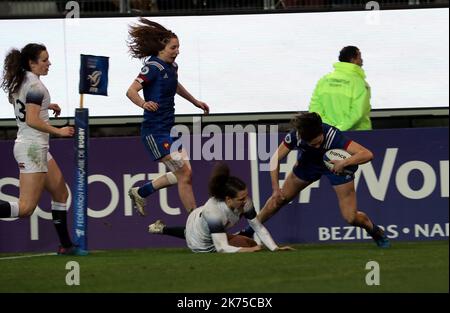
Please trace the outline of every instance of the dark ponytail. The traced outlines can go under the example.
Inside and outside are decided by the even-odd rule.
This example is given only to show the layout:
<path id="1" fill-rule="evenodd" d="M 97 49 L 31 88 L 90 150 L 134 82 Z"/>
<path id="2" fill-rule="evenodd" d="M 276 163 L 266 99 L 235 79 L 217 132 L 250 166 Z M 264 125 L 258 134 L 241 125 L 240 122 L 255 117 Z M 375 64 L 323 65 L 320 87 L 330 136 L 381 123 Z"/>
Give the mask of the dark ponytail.
<path id="1" fill-rule="evenodd" d="M 38 62 L 39 56 L 41 52 L 46 50 L 46 47 L 44 45 L 31 43 L 26 45 L 20 52 L 18 49 L 13 49 L 9 52 L 5 58 L 4 62 L 2 79 L 1 88 L 10 96 L 18 90 L 22 84 L 25 77 L 25 72 L 31 70 L 29 65 L 29 61 Z"/>
<path id="2" fill-rule="evenodd" d="M 219 200 L 224 201 L 227 196 L 231 198 L 235 198 L 238 192 L 246 189 L 246 185 L 239 177 L 230 176 L 230 171 L 228 165 L 225 163 L 220 163 L 214 167 L 209 183 L 209 192 L 210 196 L 214 197 Z"/>

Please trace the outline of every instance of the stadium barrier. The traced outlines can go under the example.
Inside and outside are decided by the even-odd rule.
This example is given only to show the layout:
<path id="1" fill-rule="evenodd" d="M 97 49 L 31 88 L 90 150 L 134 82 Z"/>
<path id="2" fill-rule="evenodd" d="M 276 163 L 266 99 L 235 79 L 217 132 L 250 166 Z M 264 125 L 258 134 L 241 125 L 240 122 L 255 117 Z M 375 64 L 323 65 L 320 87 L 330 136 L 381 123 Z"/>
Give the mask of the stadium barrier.
<path id="1" fill-rule="evenodd" d="M 348 136 L 372 150 L 375 156 L 373 161 L 360 167 L 356 175 L 357 193 L 359 208 L 368 213 L 374 222 L 383 226 L 394 244 L 398 240 L 448 240 L 449 230 L 449 214 L 448 201 L 449 193 L 448 128 L 422 128 L 349 132 Z M 128 188 L 135 184 L 139 185 L 165 171 L 164 167 L 151 161 L 138 137 L 123 137 L 119 138 L 90 138 L 89 165 L 89 249 L 141 248 L 148 247 L 182 247 L 186 244 L 179 239 L 147 234 L 147 225 L 160 218 L 170 225 L 184 225 L 187 215 L 180 202 L 176 188 L 162 190 L 148 198 L 148 216 L 143 218 L 133 211 L 127 193 Z M 272 193 L 268 168 L 271 146 L 268 142 L 269 138 L 262 133 L 257 136 L 253 134 L 241 138 L 235 134 L 208 136 L 193 135 L 184 146 L 190 150 L 193 169 L 193 185 L 198 205 L 207 201 L 207 181 L 215 162 L 214 158 L 224 158 L 233 173 L 246 181 L 256 206 L 261 207 Z M 341 217 L 334 192 L 326 178 L 322 178 L 274 216 L 267 224 L 276 241 L 287 243 L 348 242 L 370 240 L 367 234 L 347 225 Z M 33 215 L 28 219 L 0 220 L 0 252 L 53 251 L 58 244 L 51 218 L 49 197 L 45 194 Z M 0 164 L 0 200 L 13 201 L 18 197 L 18 171 L 12 152 L 14 141 L 0 141 L 2 160 Z M 51 139 L 51 153 L 59 164 L 69 185 L 73 188 L 73 139 Z M 284 179 L 296 161 L 296 153 L 292 152 L 281 164 L 280 180 Z M 281 140 L 284 134 L 276 134 L 276 140 Z M 238 230 L 245 223 L 240 223 L 234 230 Z M 230 147 L 235 148 L 230 154 Z"/>
<path id="2" fill-rule="evenodd" d="M 76 6 L 82 16 L 121 15 L 127 15 L 134 14 L 138 15 L 161 14 L 182 14 L 186 15 L 200 13 L 228 13 L 274 11 L 279 12 L 297 10 L 307 11 L 328 10 L 374 10 L 396 8 L 416 8 L 444 6 L 449 4 L 444 0 L 431 0 L 425 1 L 397 0 L 379 1 L 355 0 L 349 1 L 333 0 L 329 1 L 321 0 L 199 0 L 78 0 L 74 1 L 62 0 L 24 0 L 6 1 L 2 0 L 0 4 L 0 17 L 20 16 L 25 17 L 55 17 L 67 14 Z"/>

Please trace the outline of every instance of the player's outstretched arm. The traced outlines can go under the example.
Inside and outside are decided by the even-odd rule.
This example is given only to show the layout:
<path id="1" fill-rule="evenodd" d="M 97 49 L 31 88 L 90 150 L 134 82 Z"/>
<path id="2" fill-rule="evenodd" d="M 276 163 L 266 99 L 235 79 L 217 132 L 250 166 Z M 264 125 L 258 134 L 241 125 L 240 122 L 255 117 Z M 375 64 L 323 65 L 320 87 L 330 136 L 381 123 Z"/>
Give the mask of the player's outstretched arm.
<path id="1" fill-rule="evenodd" d="M 247 247 L 239 247 L 231 246 L 228 241 L 227 236 L 225 232 L 221 232 L 223 233 L 213 233 L 211 234 L 213 242 L 217 252 L 222 253 L 226 253 L 247 252 L 256 252 L 262 250 L 261 246 Z"/>
<path id="2" fill-rule="evenodd" d="M 262 246 L 258 245 L 257 245 L 253 247 L 244 247 L 238 248 L 240 249 L 236 252 L 257 252 L 262 250 Z"/>
<path id="3" fill-rule="evenodd" d="M 257 235 L 262 242 L 269 250 L 274 251 L 289 251 L 296 250 L 292 248 L 287 246 L 279 247 L 274 241 L 271 235 L 265 226 L 255 217 L 254 219 L 248 220 L 249 224 L 254 230 Z"/>
<path id="4" fill-rule="evenodd" d="M 208 115 L 209 113 L 209 106 L 205 103 L 196 99 L 194 96 L 192 96 L 182 84 L 178 82 L 177 89 L 177 94 L 179 94 L 179 95 L 187 100 L 197 107 L 203 110 L 205 115 Z"/>

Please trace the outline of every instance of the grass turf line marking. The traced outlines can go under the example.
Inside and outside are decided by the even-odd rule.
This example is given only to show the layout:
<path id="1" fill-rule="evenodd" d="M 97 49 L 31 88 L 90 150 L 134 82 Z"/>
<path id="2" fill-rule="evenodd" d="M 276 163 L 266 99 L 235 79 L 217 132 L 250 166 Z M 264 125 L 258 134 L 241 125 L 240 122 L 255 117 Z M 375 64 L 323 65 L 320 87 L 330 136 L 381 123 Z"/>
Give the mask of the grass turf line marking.
<path id="1" fill-rule="evenodd" d="M 3 260 L 8 260 L 17 259 L 26 258 L 37 257 L 46 256 L 55 255 L 58 253 L 45 253 L 41 254 L 27 255 L 18 256 L 4 257 L 0 257 L 0 261 Z"/>

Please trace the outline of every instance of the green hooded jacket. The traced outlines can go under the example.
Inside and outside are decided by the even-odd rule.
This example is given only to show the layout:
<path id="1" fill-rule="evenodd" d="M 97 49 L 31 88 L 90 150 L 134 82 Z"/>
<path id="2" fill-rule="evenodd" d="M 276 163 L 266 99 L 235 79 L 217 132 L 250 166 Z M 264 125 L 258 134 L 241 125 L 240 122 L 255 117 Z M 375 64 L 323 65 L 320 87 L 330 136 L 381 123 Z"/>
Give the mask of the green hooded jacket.
<path id="1" fill-rule="evenodd" d="M 346 62 L 338 62 L 333 65 L 335 70 L 321 78 L 317 84 L 310 102 L 309 111 L 318 113 L 321 117 L 324 123 L 334 126 L 342 131 L 351 130 L 368 130 L 372 129 L 370 117 L 370 98 L 371 96 L 370 87 L 365 80 L 365 74 L 363 69 L 359 66 L 355 64 Z"/>

